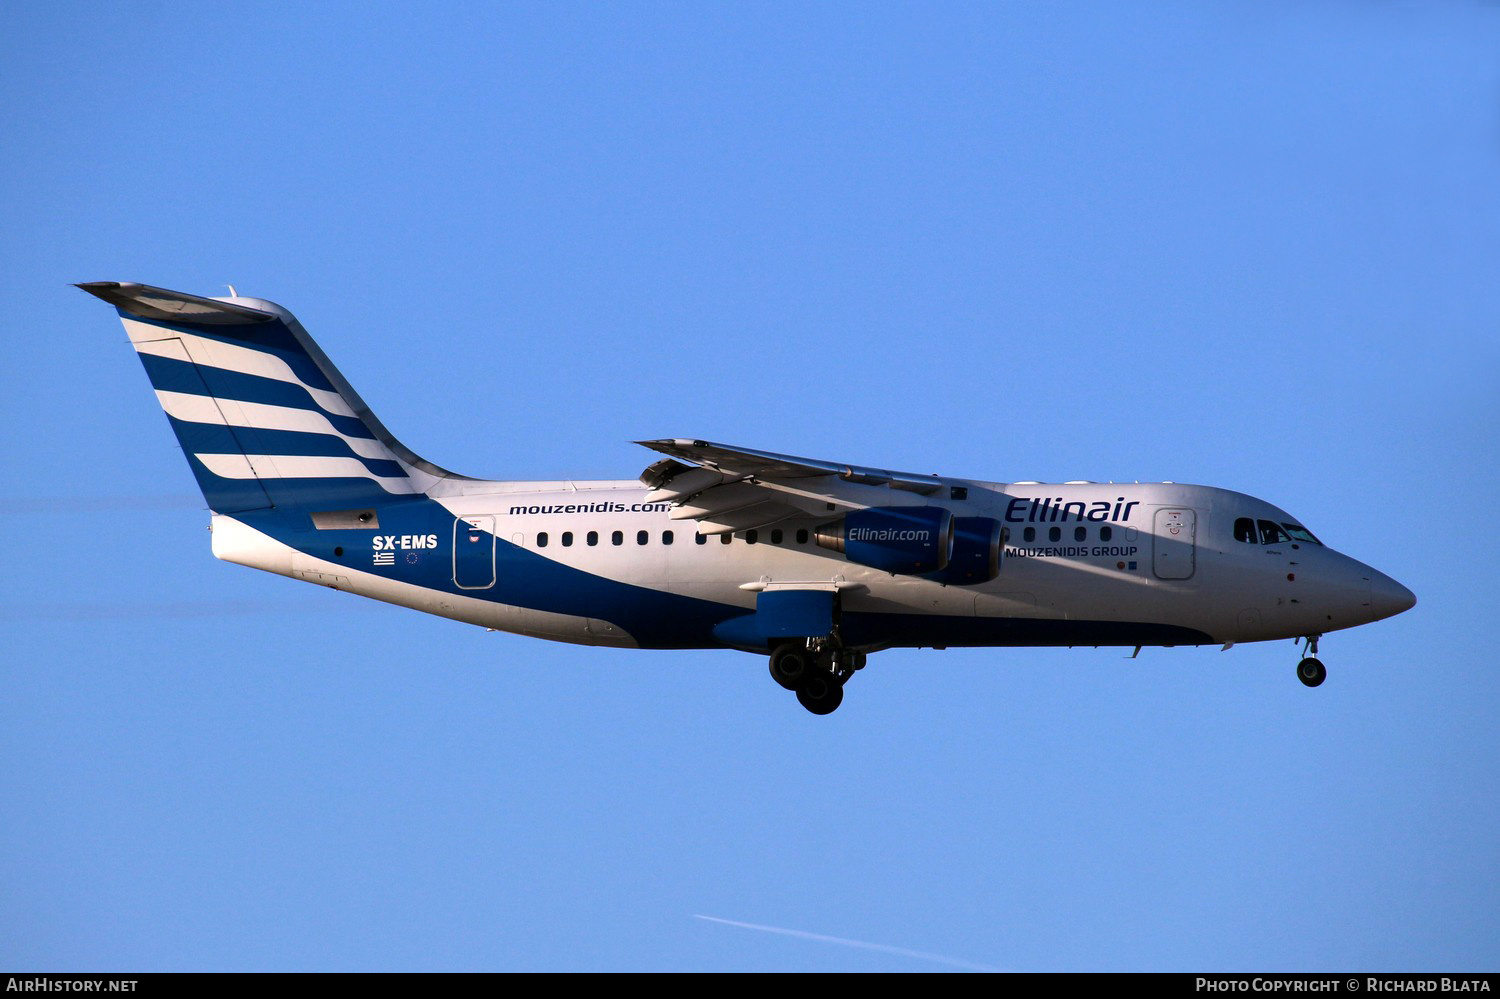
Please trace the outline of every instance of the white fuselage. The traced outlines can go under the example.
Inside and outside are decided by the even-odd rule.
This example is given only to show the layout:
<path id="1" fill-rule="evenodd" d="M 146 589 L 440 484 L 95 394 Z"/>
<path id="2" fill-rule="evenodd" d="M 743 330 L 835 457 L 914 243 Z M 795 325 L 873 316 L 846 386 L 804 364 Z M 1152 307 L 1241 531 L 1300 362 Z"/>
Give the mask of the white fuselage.
<path id="1" fill-rule="evenodd" d="M 475 576 L 472 587 L 435 589 L 378 565 L 377 538 L 392 537 L 400 559 L 402 536 L 370 531 L 371 547 L 331 559 L 290 547 L 222 515 L 215 518 L 215 553 L 221 558 L 500 630 L 577 643 L 630 646 L 639 644 L 634 621 L 605 602 L 560 613 L 497 600 L 493 591 L 507 568 L 524 572 L 504 552 L 527 553 L 579 574 L 752 612 L 759 593 L 771 586 L 837 588 L 846 614 L 914 615 L 956 623 L 973 618 L 1058 623 L 1048 631 L 1018 630 L 1013 640 L 969 641 L 962 629 L 944 641 L 942 621 L 933 620 L 930 639 L 911 644 L 1132 644 L 1111 632 L 1071 631 L 1066 622 L 1166 625 L 1196 633 L 1198 642 L 1231 643 L 1314 635 L 1376 620 L 1404 609 L 1399 584 L 1352 558 L 1310 540 L 1236 541 L 1232 525 L 1242 517 L 1290 524 L 1289 515 L 1251 496 L 1212 487 L 1171 484 L 1005 484 L 966 482 L 966 498 L 940 502 L 960 515 L 993 517 L 1007 528 L 1000 573 L 985 583 L 955 585 L 867 568 L 813 542 L 819 516 L 791 520 L 771 529 L 701 537 L 691 520 L 672 519 L 670 504 L 644 502 L 648 491 L 636 481 L 588 482 L 469 483 L 460 495 L 434 497 L 452 521 L 431 528 L 439 543 L 422 558 L 454 558 L 447 546 L 472 522 L 508 548 L 495 556 L 496 581 Z M 875 488 L 845 483 L 841 497 L 856 503 Z"/>

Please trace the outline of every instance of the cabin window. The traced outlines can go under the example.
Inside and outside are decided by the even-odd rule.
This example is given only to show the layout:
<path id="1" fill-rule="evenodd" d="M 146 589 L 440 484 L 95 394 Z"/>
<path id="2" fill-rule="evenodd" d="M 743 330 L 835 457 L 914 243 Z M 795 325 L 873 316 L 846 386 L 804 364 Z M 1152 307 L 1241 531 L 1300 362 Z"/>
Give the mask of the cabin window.
<path id="1" fill-rule="evenodd" d="M 1051 542 L 1056 542 L 1060 541 L 1061 535 L 1061 528 L 1054 526 L 1049 529 L 1048 535 Z"/>
<path id="2" fill-rule="evenodd" d="M 1253 518 L 1241 517 L 1234 521 L 1234 537 L 1237 542 L 1258 543 L 1258 538 Z"/>
<path id="3" fill-rule="evenodd" d="M 624 542 L 624 537 L 623 532 L 617 530 L 612 533 L 611 541 L 614 546 L 621 546 Z"/>
<path id="4" fill-rule="evenodd" d="M 596 546 L 599 541 L 599 535 L 597 531 L 588 531 L 586 538 L 586 543 L 590 546 Z"/>
<path id="5" fill-rule="evenodd" d="M 663 545 L 671 545 L 674 540 L 674 532 L 669 530 L 662 533 L 662 541 Z"/>
<path id="6" fill-rule="evenodd" d="M 536 543 L 538 548 L 543 548 L 547 547 L 549 540 L 549 536 L 547 532 L 539 532 L 536 537 Z"/>
<path id="7" fill-rule="evenodd" d="M 758 543 L 758 530 L 752 529 L 745 532 L 745 540 L 747 544 L 753 545 Z"/>
<path id="8" fill-rule="evenodd" d="M 800 545 L 804 545 L 808 543 L 809 537 L 809 533 L 807 529 L 798 529 L 796 533 L 796 542 Z"/>
<path id="9" fill-rule="evenodd" d="M 1036 538 L 1036 528 L 1027 526 L 1023 532 L 1023 540 L 1026 542 L 1034 542 Z"/>
<path id="10" fill-rule="evenodd" d="M 637 544 L 643 546 L 649 543 L 649 532 L 645 530 L 641 530 L 637 532 Z"/>
<path id="11" fill-rule="evenodd" d="M 568 547 L 572 546 L 574 540 L 574 536 L 572 532 L 563 532 L 561 536 L 561 543 L 564 547 Z"/>
<path id="12" fill-rule="evenodd" d="M 771 533 L 771 543 L 777 545 L 782 543 L 784 535 L 782 529 L 773 529 Z"/>
<path id="13" fill-rule="evenodd" d="M 1261 519 L 1258 523 L 1262 544 L 1274 544 L 1287 542 L 1291 539 L 1284 530 L 1274 522 Z"/>
<path id="14" fill-rule="evenodd" d="M 698 545 L 703 545 L 707 543 L 707 536 L 700 533 L 695 533 L 695 543 Z"/>
<path id="15" fill-rule="evenodd" d="M 1075 541 L 1082 542 L 1086 540 L 1087 536 L 1087 529 L 1081 525 L 1075 528 L 1074 535 Z"/>
<path id="16" fill-rule="evenodd" d="M 1109 542 L 1112 538 L 1112 526 L 1105 525 L 1100 527 L 1099 538 L 1101 542 Z"/>
<path id="17" fill-rule="evenodd" d="M 721 544 L 728 545 L 732 543 L 732 535 L 727 533 L 720 535 Z"/>

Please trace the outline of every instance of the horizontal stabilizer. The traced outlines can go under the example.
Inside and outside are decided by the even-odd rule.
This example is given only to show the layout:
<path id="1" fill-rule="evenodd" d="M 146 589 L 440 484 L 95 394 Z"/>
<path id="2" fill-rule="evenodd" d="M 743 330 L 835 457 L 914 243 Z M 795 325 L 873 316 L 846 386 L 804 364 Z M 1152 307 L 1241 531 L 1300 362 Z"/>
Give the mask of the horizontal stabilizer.
<path id="1" fill-rule="evenodd" d="M 278 318 L 275 313 L 238 304 L 135 283 L 107 282 L 77 283 L 79 288 L 129 314 L 146 319 L 169 320 L 218 325 L 235 325 L 271 322 Z"/>

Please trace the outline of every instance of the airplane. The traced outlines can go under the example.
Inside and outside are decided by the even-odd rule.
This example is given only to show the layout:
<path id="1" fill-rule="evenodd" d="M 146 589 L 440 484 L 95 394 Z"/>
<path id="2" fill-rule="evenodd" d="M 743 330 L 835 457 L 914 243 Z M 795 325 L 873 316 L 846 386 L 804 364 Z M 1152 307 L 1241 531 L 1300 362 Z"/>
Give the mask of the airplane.
<path id="1" fill-rule="evenodd" d="M 1295 673 L 1310 688 L 1323 683 L 1327 670 L 1316 657 L 1322 635 L 1391 617 L 1415 606 L 1415 595 L 1390 577 L 1325 545 L 1295 518 L 1268 502 L 1231 490 L 1187 484 L 993 482 L 895 471 L 684 438 L 636 442 L 662 455 L 632 481 L 497 481 L 456 474 L 413 453 L 386 429 L 289 311 L 259 297 L 203 297 L 137 283 L 93 282 L 76 286 L 115 307 L 210 508 L 213 555 L 224 560 L 495 630 L 584 645 L 648 649 L 733 649 L 766 656 L 772 678 L 815 715 L 832 713 L 869 654 L 891 648 L 1099 646 L 1201 646 L 1295 638 L 1303 652 Z"/>

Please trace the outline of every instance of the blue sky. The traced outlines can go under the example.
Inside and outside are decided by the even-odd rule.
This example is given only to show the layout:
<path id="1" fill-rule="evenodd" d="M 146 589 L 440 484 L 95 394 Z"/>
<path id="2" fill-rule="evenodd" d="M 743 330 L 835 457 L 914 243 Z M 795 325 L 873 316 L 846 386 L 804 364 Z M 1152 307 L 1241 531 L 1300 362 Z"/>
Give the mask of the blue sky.
<path id="1" fill-rule="evenodd" d="M 3 481 L 5 657 L 0 658 L 0 965 L 42 969 L 681 969 L 688 970 L 1497 969 L 1500 965 L 1500 692 L 1493 643 L 1500 225 L 1500 7 L 1483 3 L 747 5 L 23 4 L 4 11 L 3 100 Z M 586 650 L 491 633 L 215 562 L 201 500 L 115 317 L 69 282 L 124 279 L 219 295 L 227 284 L 291 307 L 402 441 L 442 465 L 483 476 L 632 478 L 654 457 L 630 440 L 685 435 L 885 467 L 996 479 L 1181 480 L 1238 488 L 1285 507 L 1332 545 L 1387 572 L 1418 593 L 1412 613 L 1323 640 L 1328 683 L 1304 690 L 1291 642 L 1209 649 L 890 651 L 872 659 L 835 716 L 807 715 L 747 655 Z"/>

